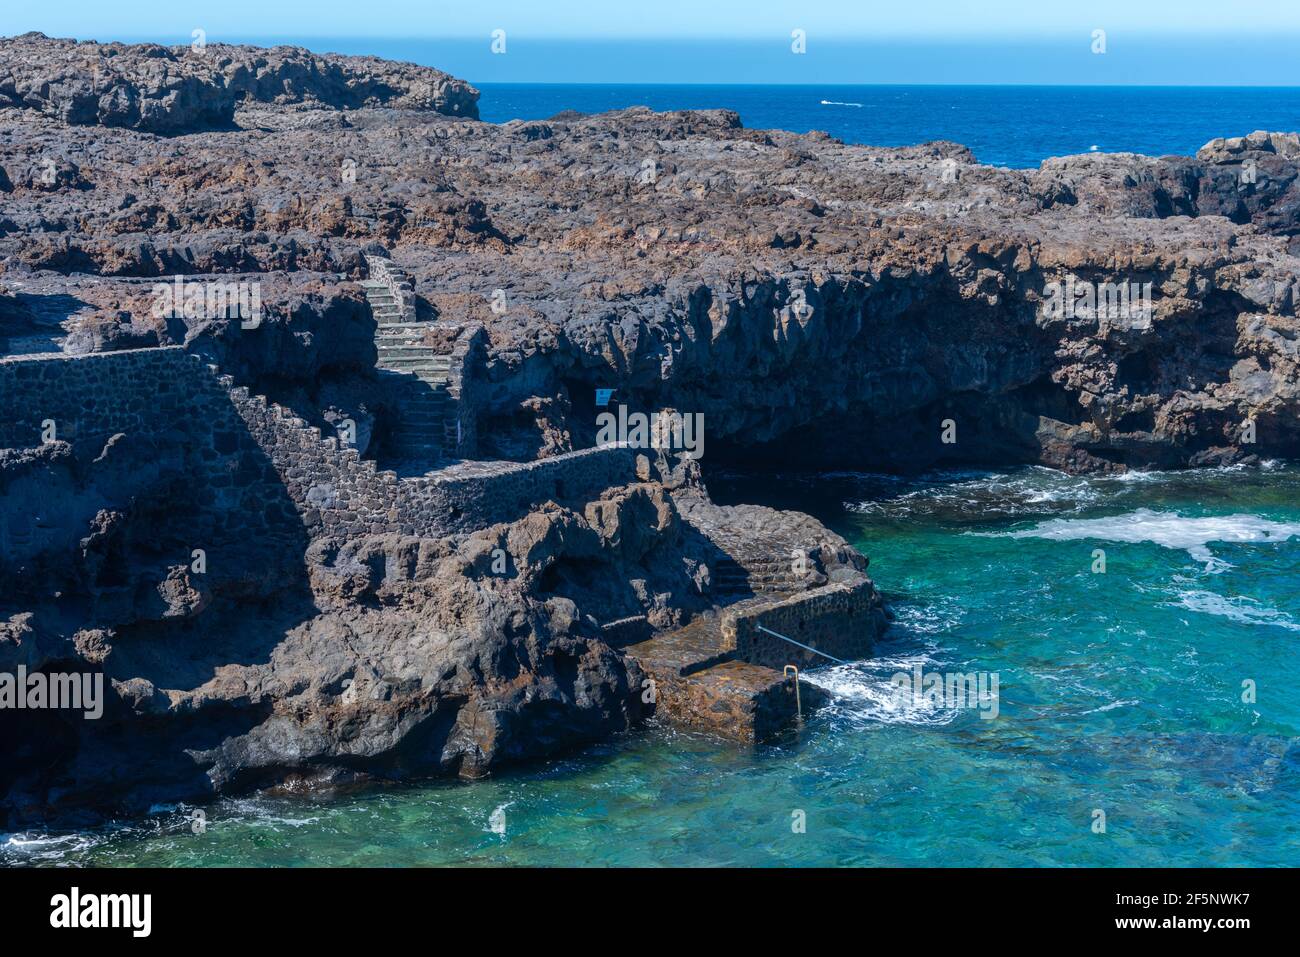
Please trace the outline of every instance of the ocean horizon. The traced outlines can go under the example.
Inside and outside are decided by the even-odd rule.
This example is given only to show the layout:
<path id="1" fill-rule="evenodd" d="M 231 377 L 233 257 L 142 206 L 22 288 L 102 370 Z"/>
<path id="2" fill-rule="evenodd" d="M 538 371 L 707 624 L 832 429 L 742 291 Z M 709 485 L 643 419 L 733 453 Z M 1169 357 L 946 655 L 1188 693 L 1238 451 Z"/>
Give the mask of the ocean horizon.
<path id="1" fill-rule="evenodd" d="M 482 83 L 479 107 L 483 121 L 543 120 L 564 110 L 595 113 L 643 105 L 657 111 L 720 109 L 736 110 L 745 128 L 786 130 L 799 133 L 821 131 L 852 144 L 895 148 L 943 139 L 969 147 L 982 164 L 1033 169 L 1047 158 L 1091 152 L 1190 155 L 1215 138 L 1241 136 L 1258 129 L 1289 131 L 1300 129 L 1300 88 L 1047 86 L 1029 85 L 661 84 L 562 84 Z"/>
<path id="2" fill-rule="evenodd" d="M 850 144 L 895 147 L 945 139 L 969 147 L 981 164 L 1032 169 L 1048 158 L 1091 152 L 1191 155 L 1214 138 L 1240 136 L 1256 130 L 1300 131 L 1300 90 L 1287 71 L 1242 72 L 1240 84 L 1201 84 L 1202 72 L 1187 73 L 1193 40 L 1130 38 L 1095 57 L 1074 33 L 1032 41 L 1015 38 L 978 41 L 987 54 L 972 62 L 969 43 L 887 39 L 819 39 L 808 56 L 790 56 L 788 40 L 507 38 L 505 55 L 493 55 L 489 37 L 399 38 L 388 37 L 222 36 L 213 33 L 208 42 L 300 46 L 315 52 L 379 57 L 440 69 L 462 78 L 482 91 L 478 110 L 483 121 L 544 120 L 564 110 L 593 113 L 643 106 L 656 110 L 735 109 L 746 128 L 826 133 Z M 187 43 L 188 36 L 122 36 L 123 42 Z M 1295 40 L 1277 36 L 1265 44 L 1281 56 Z M 1233 38 L 1221 38 L 1223 57 L 1234 49 Z M 1259 66 L 1275 62 L 1265 50 L 1256 59 Z"/>

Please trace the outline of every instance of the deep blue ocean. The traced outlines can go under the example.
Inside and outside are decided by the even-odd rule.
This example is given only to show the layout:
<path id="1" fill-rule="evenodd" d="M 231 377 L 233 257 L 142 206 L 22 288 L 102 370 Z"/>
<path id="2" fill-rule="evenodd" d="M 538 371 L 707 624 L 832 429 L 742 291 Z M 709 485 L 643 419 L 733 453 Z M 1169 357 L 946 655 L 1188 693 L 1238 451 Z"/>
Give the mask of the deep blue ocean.
<path id="1" fill-rule="evenodd" d="M 506 55 L 492 55 L 489 38 L 246 36 L 221 36 L 223 42 L 302 45 L 314 51 L 376 56 L 435 67 L 467 80 L 481 90 L 480 113 L 483 120 L 544 119 L 564 110 L 596 112 L 642 105 L 658 110 L 727 108 L 738 111 L 745 127 L 826 132 L 849 143 L 895 147 L 945 138 L 970 147 L 980 162 L 1016 168 L 1036 167 L 1046 157 L 1096 151 L 1188 156 L 1213 138 L 1240 136 L 1255 130 L 1300 131 L 1300 85 L 1300 75 L 1284 66 L 1294 59 L 1294 40 L 1283 35 L 1244 42 L 1232 36 L 1198 41 L 1161 34 L 1126 37 L 1102 57 L 1090 53 L 1088 29 L 1030 44 L 1011 37 L 912 43 L 891 39 L 817 37 L 806 56 L 792 56 L 785 36 L 760 41 L 566 40 L 513 37 Z M 177 37 L 123 36 L 120 40 L 176 43 Z M 1233 85 L 1197 86 L 1211 80 Z"/>
<path id="2" fill-rule="evenodd" d="M 1245 135 L 1253 130 L 1300 131 L 1300 88 L 1216 88 L 1043 86 L 627 85 L 481 83 L 480 115 L 484 120 L 543 119 L 567 109 L 593 113 L 639 105 L 661 110 L 726 108 L 736 110 L 746 128 L 774 128 L 800 132 L 822 130 L 849 143 L 897 147 L 944 138 L 968 146 L 982 163 L 1017 168 L 1037 167 L 1044 158 L 1092 151 L 1190 155 L 1213 138 Z"/>

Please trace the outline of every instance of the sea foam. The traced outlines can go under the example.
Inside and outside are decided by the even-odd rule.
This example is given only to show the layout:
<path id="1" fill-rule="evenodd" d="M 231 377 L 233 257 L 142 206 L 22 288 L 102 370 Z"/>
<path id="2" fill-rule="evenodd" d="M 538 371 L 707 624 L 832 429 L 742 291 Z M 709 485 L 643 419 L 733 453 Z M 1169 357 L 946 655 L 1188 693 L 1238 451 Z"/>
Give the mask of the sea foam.
<path id="1" fill-rule="evenodd" d="M 1293 631 L 1300 631 L 1300 625 L 1288 614 L 1245 596 L 1230 597 L 1203 590 L 1189 590 L 1179 593 L 1176 606 L 1197 612 L 1225 618 L 1238 623 L 1254 625 L 1269 625 Z"/>
<path id="2" fill-rule="evenodd" d="M 933 667 L 933 659 L 926 655 L 914 656 L 892 656 L 892 657 L 817 669 L 803 674 L 805 679 L 830 693 L 832 699 L 827 711 L 831 720 L 846 719 L 853 724 L 870 723 L 924 726 L 941 726 L 951 723 L 958 714 L 957 710 L 936 705 L 922 697 L 914 696 L 909 688 L 903 688 L 892 682 L 891 677 L 899 672 L 910 674 L 917 664 L 926 669 Z"/>
<path id="3" fill-rule="evenodd" d="M 1193 558 L 1208 564 L 1216 562 L 1207 545 L 1212 542 L 1278 544 L 1300 535 L 1300 523 L 1275 522 L 1257 515 L 1239 514 L 1220 516 L 1189 517 L 1170 512 L 1158 512 L 1143 508 L 1123 515 L 1090 519 L 1056 519 L 1043 522 L 1029 529 L 992 533 L 968 533 L 987 537 L 1036 538 L 1058 541 L 1092 539 L 1129 543 L 1154 543 L 1166 548 L 1186 550 Z"/>
<path id="4" fill-rule="evenodd" d="M 944 670 L 936 656 L 941 634 L 957 625 L 962 616 L 958 603 L 946 599 L 932 604 L 901 603 L 895 607 L 896 619 L 890 630 L 891 640 L 877 649 L 877 655 L 865 660 L 811 670 L 803 673 L 805 679 L 830 693 L 832 699 L 825 712 L 832 722 L 843 721 L 854 727 L 870 724 L 941 726 L 953 721 L 959 712 L 914 697 L 909 689 L 901 688 L 891 680 L 898 673 L 911 674 L 918 665 L 926 672 Z"/>

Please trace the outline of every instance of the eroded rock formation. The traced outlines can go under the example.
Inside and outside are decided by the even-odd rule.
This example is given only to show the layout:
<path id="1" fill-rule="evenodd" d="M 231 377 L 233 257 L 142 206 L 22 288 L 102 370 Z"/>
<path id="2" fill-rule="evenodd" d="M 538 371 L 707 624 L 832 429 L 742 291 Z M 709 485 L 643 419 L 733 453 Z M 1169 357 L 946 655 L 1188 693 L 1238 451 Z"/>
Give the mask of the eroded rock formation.
<path id="1" fill-rule="evenodd" d="M 261 48 L 213 43 L 198 35 L 189 46 L 104 44 L 49 38 L 36 32 L 0 41 L 0 105 L 34 110 L 69 124 L 128 128 L 160 134 L 180 134 L 234 126 L 236 109 L 243 104 L 266 103 L 281 106 L 302 104 L 339 109 L 384 106 L 476 118 L 478 92 L 462 81 L 434 69 L 373 58 L 319 55 L 297 47 Z"/>
<path id="2" fill-rule="evenodd" d="M 898 149 L 847 146 L 823 136 L 747 130 L 728 112 L 657 114 L 642 110 L 492 126 L 424 111 L 359 108 L 346 111 L 257 107 L 249 127 L 161 141 L 132 130 L 71 126 L 26 108 L 0 112 L 0 164 L 10 185 L 0 226 L 6 285 L 29 310 L 65 295 L 64 322 L 123 326 L 122 342 L 137 344 L 139 315 L 122 307 L 130 281 L 176 275 L 249 273 L 330 283 L 363 275 L 362 249 L 381 243 L 412 276 L 430 318 L 483 324 L 490 340 L 484 413 L 486 451 L 515 457 L 591 443 L 594 388 L 612 386 L 625 401 L 705 412 L 716 453 L 760 459 L 793 443 L 808 462 L 905 469 L 945 461 L 1041 461 L 1073 469 L 1167 466 L 1296 452 L 1296 246 L 1300 209 L 1295 134 L 1259 134 L 1211 143 L 1194 158 L 1094 154 L 1050 160 L 1028 172 L 980 166 L 963 147 L 941 143 Z M 1045 316 L 1048 286 L 1069 281 L 1150 287 L 1151 314 L 1143 323 L 1091 313 Z M 957 421 L 957 443 L 940 443 L 940 421 Z M 1240 442 L 1244 422 L 1254 420 L 1254 445 Z"/>
<path id="3" fill-rule="evenodd" d="M 808 609 L 858 625 L 869 643 L 885 617 L 859 555 L 806 516 L 712 506 L 694 464 L 644 459 L 627 474 L 565 483 L 595 441 L 598 388 L 628 408 L 704 414 L 704 462 L 913 470 L 941 463 L 1040 462 L 1075 470 L 1184 466 L 1300 452 L 1300 184 L 1296 134 L 1262 133 L 1210 143 L 1193 158 L 1095 154 L 1046 160 L 1037 171 L 988 168 L 951 142 L 895 149 L 849 146 L 824 136 L 744 129 L 733 112 L 562 114 L 544 122 L 477 123 L 472 88 L 428 68 L 286 50 L 96 46 L 29 36 L 0 42 L 0 332 L 7 352 L 65 356 L 5 363 L 23 369 L 0 458 L 6 579 L 0 598 L 0 667 L 101 668 L 112 686 L 103 723 L 5 724 L 0 825 L 271 785 L 451 771 L 477 775 L 507 760 L 544 755 L 633 726 L 645 710 L 646 667 L 665 677 L 669 695 L 767 729 L 781 691 L 736 654 L 765 659 L 754 622 L 794 628 Z M 421 479 L 378 471 L 373 462 L 401 409 L 376 372 L 376 317 L 361 287 L 375 255 L 390 255 L 414 284 L 385 348 L 393 367 L 431 352 L 463 361 L 456 399 L 482 459 L 559 462 L 552 473 L 470 462 Z M 104 395 L 135 397 L 94 428 L 47 440 L 36 437 L 61 367 L 127 350 L 107 389 L 66 389 L 63 419 L 102 415 Z M 176 278 L 257 283 L 265 316 L 159 314 L 156 287 Z M 174 345 L 217 366 L 219 386 L 178 385 L 157 403 L 124 387 L 137 360 Z M 1099 288 L 1150 290 L 1150 312 L 1096 309 Z M 1053 283 L 1094 292 L 1052 310 Z M 791 548 L 804 550 L 800 575 L 788 575 Z M 207 551 L 208 571 L 192 570 L 194 547 Z"/>

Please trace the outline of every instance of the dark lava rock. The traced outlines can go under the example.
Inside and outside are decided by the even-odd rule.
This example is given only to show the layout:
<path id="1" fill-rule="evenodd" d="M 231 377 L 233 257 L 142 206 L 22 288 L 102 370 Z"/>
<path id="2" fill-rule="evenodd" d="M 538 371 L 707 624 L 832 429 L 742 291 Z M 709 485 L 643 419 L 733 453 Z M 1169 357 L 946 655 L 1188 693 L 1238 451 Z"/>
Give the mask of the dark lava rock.
<path id="1" fill-rule="evenodd" d="M 168 135 L 231 127 L 238 103 L 313 104 L 337 109 L 388 106 L 476 118 L 478 92 L 463 82 L 435 69 L 365 57 L 318 55 L 294 46 L 266 49 L 195 41 L 189 46 L 102 44 L 50 38 L 36 32 L 0 40 L 0 104 L 36 110 L 68 124 L 121 127 Z"/>

